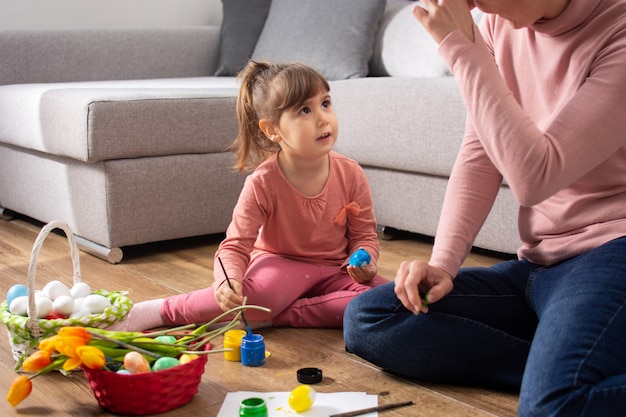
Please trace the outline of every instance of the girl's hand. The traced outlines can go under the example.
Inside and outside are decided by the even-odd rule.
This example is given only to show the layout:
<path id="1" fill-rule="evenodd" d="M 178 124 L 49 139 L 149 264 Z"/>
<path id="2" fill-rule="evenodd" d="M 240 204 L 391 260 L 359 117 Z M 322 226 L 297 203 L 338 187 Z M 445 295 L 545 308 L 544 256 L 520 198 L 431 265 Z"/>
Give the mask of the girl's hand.
<path id="1" fill-rule="evenodd" d="M 356 266 L 348 265 L 346 269 L 349 274 L 355 282 L 360 283 L 366 283 L 372 280 L 376 274 L 377 270 L 377 266 L 371 263 L 364 267 L 360 267 Z"/>
<path id="2" fill-rule="evenodd" d="M 214 293 L 216 301 L 218 305 L 222 310 L 222 311 L 226 311 L 231 309 L 242 305 L 244 300 L 243 299 L 242 287 L 241 283 L 235 280 L 231 279 L 230 282 L 233 288 L 233 289 L 230 288 L 227 281 L 225 281 L 216 289 Z"/>
<path id="3" fill-rule="evenodd" d="M 474 42 L 473 19 L 470 13 L 470 8 L 473 8 L 473 0 L 422 0 L 424 7 L 418 5 L 413 8 L 413 14 L 429 33 L 434 40 L 439 44 L 451 33 L 458 29 L 473 43 Z"/>
<path id="4" fill-rule="evenodd" d="M 415 314 L 424 313 L 428 313 L 428 304 L 431 304 L 441 299 L 450 293 L 453 287 L 453 280 L 452 276 L 440 268 L 434 267 L 423 261 L 417 260 L 402 262 L 397 272 L 395 279 L 395 286 L 394 290 L 398 298 L 407 309 Z"/>

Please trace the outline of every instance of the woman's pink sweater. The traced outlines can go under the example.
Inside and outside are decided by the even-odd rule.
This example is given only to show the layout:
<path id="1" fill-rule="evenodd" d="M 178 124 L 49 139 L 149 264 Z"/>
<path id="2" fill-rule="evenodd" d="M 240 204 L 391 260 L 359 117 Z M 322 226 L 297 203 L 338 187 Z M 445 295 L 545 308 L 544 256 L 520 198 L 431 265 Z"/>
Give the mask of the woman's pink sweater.
<path id="1" fill-rule="evenodd" d="M 491 207 L 503 179 L 508 184 L 520 205 L 518 223 L 522 245 L 518 251 L 518 257 L 540 264 L 554 264 L 626 234 L 626 0 L 571 0 L 567 8 L 558 18 L 536 22 L 531 28 L 515 29 L 505 20 L 495 15 L 485 15 L 473 44 L 458 31 L 452 33 L 440 44 L 440 53 L 453 72 L 467 108 L 466 134 L 450 180 L 430 263 L 456 275 Z"/>

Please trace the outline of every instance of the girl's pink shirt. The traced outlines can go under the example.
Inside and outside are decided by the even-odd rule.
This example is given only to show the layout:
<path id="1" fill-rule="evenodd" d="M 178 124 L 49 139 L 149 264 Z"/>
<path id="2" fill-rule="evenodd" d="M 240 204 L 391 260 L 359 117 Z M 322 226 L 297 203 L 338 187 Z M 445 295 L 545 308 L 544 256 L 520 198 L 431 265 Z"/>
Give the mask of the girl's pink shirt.
<path id="1" fill-rule="evenodd" d="M 538 22 L 529 28 L 515 30 L 503 19 L 495 15 L 485 15 L 479 29 L 475 27 L 476 42 L 472 43 L 458 31 L 452 33 L 440 44 L 440 53 L 453 72 L 467 108 L 466 131 L 461 149 L 450 180 L 430 263 L 456 275 L 491 207 L 503 179 L 508 184 L 520 205 L 518 223 L 522 245 L 518 251 L 518 257 L 547 266 L 580 254 L 626 233 L 626 18 L 626 0 L 571 0 L 565 11 L 557 18 Z"/>
<path id="2" fill-rule="evenodd" d="M 341 266 L 346 265 L 350 254 L 361 246 L 369 252 L 373 262 L 377 261 L 379 250 L 376 232 L 376 224 L 370 187 L 364 172 L 357 162 L 332 151 L 329 155 L 330 169 L 326 185 L 319 195 L 312 197 L 305 196 L 292 186 L 284 176 L 278 164 L 277 154 L 270 157 L 248 176 L 233 212 L 233 218 L 215 256 L 216 265 L 220 256 L 230 278 L 241 282 L 251 260 L 266 253 L 276 254 L 309 263 L 328 266 L 333 265 Z M 225 280 L 224 274 L 217 266 L 214 270 L 214 278 L 217 285 Z M 336 219 L 341 213 L 347 215 L 345 223 Z"/>

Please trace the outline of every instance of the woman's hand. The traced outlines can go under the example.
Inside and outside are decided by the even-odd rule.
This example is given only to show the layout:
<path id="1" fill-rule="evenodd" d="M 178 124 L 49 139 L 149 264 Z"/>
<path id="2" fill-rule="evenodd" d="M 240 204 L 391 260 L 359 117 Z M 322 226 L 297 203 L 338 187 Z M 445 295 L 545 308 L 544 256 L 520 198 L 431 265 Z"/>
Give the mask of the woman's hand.
<path id="1" fill-rule="evenodd" d="M 366 283 L 372 280 L 376 274 L 377 268 L 375 264 L 370 263 L 363 267 L 354 266 L 350 265 L 346 267 L 347 271 L 354 281 L 358 283 Z"/>
<path id="2" fill-rule="evenodd" d="M 429 33 L 438 45 L 451 33 L 458 29 L 473 43 L 475 41 L 473 28 L 474 22 L 469 10 L 473 7 L 473 0 L 422 0 L 424 7 L 418 5 L 413 8 L 413 14 Z"/>
<path id="3" fill-rule="evenodd" d="M 424 313 L 428 313 L 428 304 L 431 304 L 441 299 L 450 293 L 453 287 L 453 280 L 452 276 L 440 268 L 434 267 L 423 261 L 417 260 L 402 262 L 397 272 L 395 279 L 395 286 L 394 290 L 398 298 L 407 309 L 415 314 Z"/>
<path id="4" fill-rule="evenodd" d="M 230 283 L 232 286 L 232 290 L 226 280 L 216 289 L 214 293 L 216 301 L 218 305 L 224 312 L 231 309 L 243 305 L 243 298 L 242 287 L 241 283 L 231 278 Z"/>

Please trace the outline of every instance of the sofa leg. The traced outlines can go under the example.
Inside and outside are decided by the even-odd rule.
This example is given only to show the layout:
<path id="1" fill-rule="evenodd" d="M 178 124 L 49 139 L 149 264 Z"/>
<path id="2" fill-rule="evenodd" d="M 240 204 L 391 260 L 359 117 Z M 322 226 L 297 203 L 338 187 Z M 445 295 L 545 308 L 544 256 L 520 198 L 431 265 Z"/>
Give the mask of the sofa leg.
<path id="1" fill-rule="evenodd" d="M 376 229 L 379 238 L 385 240 L 392 240 L 397 234 L 398 230 L 387 226 L 378 225 Z"/>
<path id="2" fill-rule="evenodd" d="M 12 220 L 15 216 L 15 212 L 12 211 L 8 209 L 1 207 L 0 208 L 0 219 L 7 221 Z"/>
<path id="3" fill-rule="evenodd" d="M 79 236 L 75 236 L 76 242 L 79 249 L 90 254 L 102 259 L 110 263 L 115 264 L 120 263 L 123 257 L 123 251 L 119 248 L 109 248 L 95 243 Z"/>

